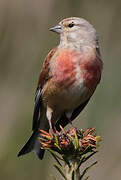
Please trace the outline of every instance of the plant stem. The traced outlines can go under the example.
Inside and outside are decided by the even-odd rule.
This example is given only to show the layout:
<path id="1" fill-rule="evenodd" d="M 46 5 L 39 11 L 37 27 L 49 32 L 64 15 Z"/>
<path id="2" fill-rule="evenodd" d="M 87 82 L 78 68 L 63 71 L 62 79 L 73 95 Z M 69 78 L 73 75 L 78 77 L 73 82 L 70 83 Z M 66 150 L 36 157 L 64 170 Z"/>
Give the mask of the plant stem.
<path id="1" fill-rule="evenodd" d="M 65 175 L 67 179 L 68 180 L 79 180 L 80 174 L 78 166 L 78 161 L 74 160 L 71 160 L 70 165 L 69 167 L 66 163 L 64 168 L 65 172 Z"/>

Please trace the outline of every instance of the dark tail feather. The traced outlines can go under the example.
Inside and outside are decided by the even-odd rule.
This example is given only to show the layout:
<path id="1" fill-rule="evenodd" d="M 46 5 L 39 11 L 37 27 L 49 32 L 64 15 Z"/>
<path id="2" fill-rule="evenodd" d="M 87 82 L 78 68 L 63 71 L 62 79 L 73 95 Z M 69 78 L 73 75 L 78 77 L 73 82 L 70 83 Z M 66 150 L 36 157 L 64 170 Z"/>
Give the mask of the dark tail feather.
<path id="1" fill-rule="evenodd" d="M 44 154 L 44 150 L 42 149 L 41 148 L 40 141 L 39 143 L 38 137 L 39 133 L 40 132 L 37 131 L 33 132 L 33 133 L 27 142 L 23 147 L 18 154 L 18 157 L 22 155 L 26 154 L 32 151 L 36 152 L 36 153 L 39 158 L 39 159 L 43 159 Z"/>
<path id="2" fill-rule="evenodd" d="M 36 122 L 36 126 L 34 126 L 33 132 L 31 136 L 27 142 L 23 147 L 18 154 L 18 157 L 22 155 L 26 154 L 32 151 L 34 151 L 37 155 L 40 158 L 38 159 L 43 159 L 44 154 L 45 150 L 41 149 L 41 145 L 39 141 L 40 131 L 40 129 L 42 129 L 46 131 L 49 131 L 49 125 L 48 121 L 46 117 L 46 111 L 43 106 L 42 108 L 41 106 L 41 115 L 40 119 Z"/>

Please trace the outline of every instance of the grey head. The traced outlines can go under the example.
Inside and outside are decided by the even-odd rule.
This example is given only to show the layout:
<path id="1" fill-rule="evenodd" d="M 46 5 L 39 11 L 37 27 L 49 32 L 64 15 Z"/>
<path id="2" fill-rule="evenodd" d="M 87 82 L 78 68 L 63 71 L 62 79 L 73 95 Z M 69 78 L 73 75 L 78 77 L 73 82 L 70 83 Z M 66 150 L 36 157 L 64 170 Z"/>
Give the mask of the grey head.
<path id="1" fill-rule="evenodd" d="M 60 46 L 72 46 L 72 45 L 78 48 L 85 47 L 94 47 L 98 46 L 98 38 L 97 33 L 94 27 L 86 20 L 82 18 L 75 17 L 71 17 L 69 18 L 63 19 L 59 24 L 50 29 L 50 30 L 59 34 L 60 34 Z"/>

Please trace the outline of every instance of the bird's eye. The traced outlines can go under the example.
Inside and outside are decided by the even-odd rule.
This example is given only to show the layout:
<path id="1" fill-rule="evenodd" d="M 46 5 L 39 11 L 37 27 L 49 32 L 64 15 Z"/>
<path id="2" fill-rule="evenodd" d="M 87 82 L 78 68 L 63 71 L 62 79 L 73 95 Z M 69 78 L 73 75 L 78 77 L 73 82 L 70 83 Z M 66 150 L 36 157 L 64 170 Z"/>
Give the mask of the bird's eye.
<path id="1" fill-rule="evenodd" d="M 75 25 L 74 24 L 73 22 L 69 24 L 68 27 L 71 28 Z"/>

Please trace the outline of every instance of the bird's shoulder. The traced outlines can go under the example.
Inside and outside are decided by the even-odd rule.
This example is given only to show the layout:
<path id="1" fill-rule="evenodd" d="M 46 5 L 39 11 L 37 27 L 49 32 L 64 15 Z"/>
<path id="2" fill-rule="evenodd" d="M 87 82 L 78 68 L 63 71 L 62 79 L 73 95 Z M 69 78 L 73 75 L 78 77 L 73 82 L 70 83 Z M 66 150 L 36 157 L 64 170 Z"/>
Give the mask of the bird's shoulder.
<path id="1" fill-rule="evenodd" d="M 46 57 L 43 63 L 42 70 L 41 70 L 38 82 L 37 89 L 41 87 L 49 77 L 50 63 L 50 61 L 53 56 L 57 50 L 57 46 L 56 48 L 54 48 L 51 50 L 50 51 Z"/>

